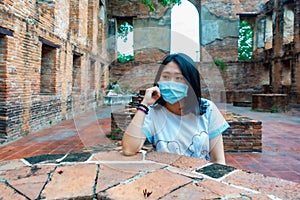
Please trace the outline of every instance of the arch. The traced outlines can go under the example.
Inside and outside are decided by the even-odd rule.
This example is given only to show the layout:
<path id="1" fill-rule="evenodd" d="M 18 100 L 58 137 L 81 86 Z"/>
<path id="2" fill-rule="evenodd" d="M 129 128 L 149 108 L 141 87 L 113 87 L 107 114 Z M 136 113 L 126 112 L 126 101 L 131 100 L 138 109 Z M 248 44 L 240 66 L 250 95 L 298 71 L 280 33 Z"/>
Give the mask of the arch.
<path id="1" fill-rule="evenodd" d="M 188 55 L 196 61 L 200 61 L 200 34 L 199 21 L 200 19 L 198 10 L 193 3 L 187 0 L 182 0 L 181 5 L 176 5 L 172 8 L 171 17 L 171 53 L 182 52 Z"/>

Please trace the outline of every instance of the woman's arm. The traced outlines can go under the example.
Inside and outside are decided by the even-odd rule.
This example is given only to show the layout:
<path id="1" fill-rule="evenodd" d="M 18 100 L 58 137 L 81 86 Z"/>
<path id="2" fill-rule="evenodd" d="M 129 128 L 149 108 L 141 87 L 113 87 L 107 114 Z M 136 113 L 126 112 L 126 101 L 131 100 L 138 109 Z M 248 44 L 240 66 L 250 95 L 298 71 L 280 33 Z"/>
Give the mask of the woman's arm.
<path id="1" fill-rule="evenodd" d="M 142 147 L 144 143 L 146 138 L 142 131 L 143 124 L 145 119 L 146 113 L 140 110 L 137 110 L 132 120 L 125 131 L 125 132 L 122 139 L 122 146 L 123 154 L 128 156 L 136 154 Z M 145 106 L 149 106 L 153 104 L 160 96 L 160 92 L 158 88 L 159 87 L 153 87 L 148 89 L 147 88 L 144 98 L 142 102 Z M 157 95 L 153 95 L 154 92 Z"/>
<path id="2" fill-rule="evenodd" d="M 220 134 L 214 138 L 210 140 L 210 152 L 211 162 L 217 163 L 221 164 L 226 165 L 223 142 L 222 134 Z"/>
<path id="3" fill-rule="evenodd" d="M 146 138 L 145 136 L 142 132 L 142 128 L 145 117 L 145 113 L 139 110 L 137 110 L 136 114 L 127 128 L 123 136 L 122 140 L 122 144 L 123 154 L 128 156 L 136 154 L 141 148 L 142 147 L 144 143 Z"/>

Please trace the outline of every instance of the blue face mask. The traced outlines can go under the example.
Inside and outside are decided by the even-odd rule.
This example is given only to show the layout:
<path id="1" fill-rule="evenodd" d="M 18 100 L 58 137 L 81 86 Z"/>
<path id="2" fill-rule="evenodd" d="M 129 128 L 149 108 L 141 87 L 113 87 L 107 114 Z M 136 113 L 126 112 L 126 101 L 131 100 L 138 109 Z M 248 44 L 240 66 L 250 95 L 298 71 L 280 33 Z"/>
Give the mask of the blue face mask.
<path id="1" fill-rule="evenodd" d="M 171 103 L 169 104 L 173 104 L 179 101 L 185 97 L 187 96 L 188 86 L 182 83 L 180 83 L 172 81 L 160 81 L 158 83 L 161 95 L 165 101 Z"/>

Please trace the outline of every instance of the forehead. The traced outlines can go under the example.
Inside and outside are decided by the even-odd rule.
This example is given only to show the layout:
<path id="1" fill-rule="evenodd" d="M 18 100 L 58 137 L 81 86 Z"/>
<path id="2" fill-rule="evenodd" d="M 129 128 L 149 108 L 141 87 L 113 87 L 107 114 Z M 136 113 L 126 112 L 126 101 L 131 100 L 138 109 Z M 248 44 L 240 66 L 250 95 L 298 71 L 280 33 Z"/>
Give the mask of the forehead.
<path id="1" fill-rule="evenodd" d="M 172 73 L 176 74 L 174 73 L 178 74 L 176 73 L 182 74 L 181 70 L 178 64 L 172 61 L 170 62 L 166 65 L 164 67 L 162 71 L 162 73 Z"/>

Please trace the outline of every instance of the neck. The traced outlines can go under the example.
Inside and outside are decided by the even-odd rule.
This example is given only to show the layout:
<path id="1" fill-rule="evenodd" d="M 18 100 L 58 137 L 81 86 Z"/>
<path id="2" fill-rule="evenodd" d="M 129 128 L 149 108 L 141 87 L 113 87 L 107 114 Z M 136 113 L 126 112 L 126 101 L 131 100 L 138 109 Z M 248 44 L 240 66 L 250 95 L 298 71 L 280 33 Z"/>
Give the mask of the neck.
<path id="1" fill-rule="evenodd" d="M 184 114 L 181 108 L 182 103 L 180 102 L 176 102 L 175 104 L 171 104 L 167 102 L 166 101 L 165 107 L 171 112 L 177 115 L 182 115 L 180 116 L 184 115 Z"/>

